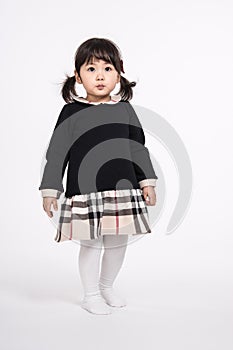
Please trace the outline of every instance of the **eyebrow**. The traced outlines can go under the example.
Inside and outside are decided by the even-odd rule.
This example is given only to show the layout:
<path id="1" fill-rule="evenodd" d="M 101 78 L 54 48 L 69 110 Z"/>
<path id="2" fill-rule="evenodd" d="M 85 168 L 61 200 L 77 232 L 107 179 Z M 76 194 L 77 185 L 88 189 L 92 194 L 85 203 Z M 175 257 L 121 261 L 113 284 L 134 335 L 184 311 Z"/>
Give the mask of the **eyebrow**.
<path id="1" fill-rule="evenodd" d="M 89 64 L 85 64 L 88 65 L 96 65 L 96 63 L 87 63 Z M 103 63 L 107 65 L 108 64 L 113 65 L 110 63 Z"/>

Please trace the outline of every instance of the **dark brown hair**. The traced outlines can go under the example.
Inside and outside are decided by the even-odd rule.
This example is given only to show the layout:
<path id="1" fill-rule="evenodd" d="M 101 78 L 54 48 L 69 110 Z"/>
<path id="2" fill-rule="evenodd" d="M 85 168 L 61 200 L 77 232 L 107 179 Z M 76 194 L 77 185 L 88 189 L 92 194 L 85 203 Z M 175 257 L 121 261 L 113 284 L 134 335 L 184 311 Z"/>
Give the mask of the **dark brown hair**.
<path id="1" fill-rule="evenodd" d="M 129 82 L 125 77 L 121 76 L 121 70 L 124 74 L 123 62 L 119 48 L 111 40 L 103 38 L 92 38 L 87 40 L 80 45 L 76 51 L 75 56 L 75 69 L 80 76 L 80 67 L 85 63 L 89 63 L 94 57 L 97 59 L 101 59 L 108 63 L 112 64 L 120 75 L 120 90 L 116 93 L 120 95 L 122 100 L 125 101 L 132 99 L 133 93 L 132 87 L 136 85 L 136 81 Z M 62 82 L 62 86 L 61 93 L 64 100 L 68 103 L 74 101 L 71 95 L 71 93 L 76 96 L 78 96 L 76 92 L 75 87 L 76 80 L 74 75 L 70 77 L 66 73 L 66 79 Z"/>

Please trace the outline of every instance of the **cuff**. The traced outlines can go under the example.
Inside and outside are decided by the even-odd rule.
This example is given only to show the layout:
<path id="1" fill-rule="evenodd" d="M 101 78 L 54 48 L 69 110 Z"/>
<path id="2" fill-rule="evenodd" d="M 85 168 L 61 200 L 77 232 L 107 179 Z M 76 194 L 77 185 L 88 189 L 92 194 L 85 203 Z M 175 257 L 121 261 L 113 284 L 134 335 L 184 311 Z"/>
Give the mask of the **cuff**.
<path id="1" fill-rule="evenodd" d="M 156 179 L 146 179 L 139 182 L 139 184 L 141 189 L 146 186 L 151 186 L 156 187 Z"/>
<path id="2" fill-rule="evenodd" d="M 61 192 L 57 190 L 53 189 L 43 189 L 42 191 L 41 189 L 41 194 L 43 198 L 46 197 L 54 197 L 58 199 L 60 198 Z"/>

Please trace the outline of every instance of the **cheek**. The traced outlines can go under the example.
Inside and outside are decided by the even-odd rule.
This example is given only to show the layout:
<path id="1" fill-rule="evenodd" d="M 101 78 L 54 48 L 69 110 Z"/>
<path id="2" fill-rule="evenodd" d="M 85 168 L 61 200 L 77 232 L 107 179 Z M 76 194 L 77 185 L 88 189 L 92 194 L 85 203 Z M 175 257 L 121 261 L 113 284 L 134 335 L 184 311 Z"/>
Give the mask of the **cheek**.
<path id="1" fill-rule="evenodd" d="M 120 82 L 120 78 L 117 74 L 116 76 L 116 82 L 119 83 Z"/>
<path id="2" fill-rule="evenodd" d="M 92 79 L 89 77 L 88 79 L 86 78 L 83 79 L 83 85 L 86 85 L 84 86 L 89 87 L 93 85 L 93 79 Z"/>

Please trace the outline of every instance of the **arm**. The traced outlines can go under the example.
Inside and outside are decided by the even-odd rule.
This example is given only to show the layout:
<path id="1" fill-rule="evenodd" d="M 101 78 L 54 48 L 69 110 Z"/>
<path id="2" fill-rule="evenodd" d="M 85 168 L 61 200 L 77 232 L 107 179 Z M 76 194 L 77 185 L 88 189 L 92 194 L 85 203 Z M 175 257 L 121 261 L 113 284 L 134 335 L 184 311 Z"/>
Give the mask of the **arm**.
<path id="1" fill-rule="evenodd" d="M 55 189 L 49 188 L 45 188 L 47 189 L 41 189 L 41 194 L 42 198 L 51 197 L 55 197 L 53 198 L 59 199 L 61 195 L 62 191 Z M 67 164 L 69 160 L 69 154 L 71 153 L 68 153 L 64 161 L 62 172 L 62 180 L 64 175 L 64 174 Z M 42 187 L 41 185 L 40 188 Z"/>
<path id="2" fill-rule="evenodd" d="M 48 197 L 54 197 L 58 199 L 64 190 L 63 186 L 62 181 L 67 164 L 69 160 L 70 135 L 69 124 L 67 117 L 67 109 L 65 104 L 60 113 L 53 132 L 46 154 L 46 162 L 43 173 L 39 189 L 43 198 Z"/>
<path id="3" fill-rule="evenodd" d="M 127 104 L 129 111 L 130 115 L 129 134 L 130 141 L 130 145 L 131 153 L 135 171 L 140 188 L 151 186 L 156 187 L 156 181 L 158 178 L 154 170 L 147 147 L 145 145 L 145 137 L 143 129 L 137 115 L 134 110 L 130 103 Z"/>

